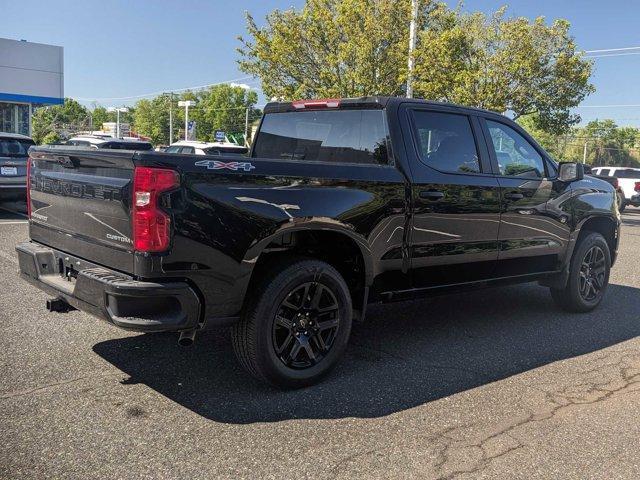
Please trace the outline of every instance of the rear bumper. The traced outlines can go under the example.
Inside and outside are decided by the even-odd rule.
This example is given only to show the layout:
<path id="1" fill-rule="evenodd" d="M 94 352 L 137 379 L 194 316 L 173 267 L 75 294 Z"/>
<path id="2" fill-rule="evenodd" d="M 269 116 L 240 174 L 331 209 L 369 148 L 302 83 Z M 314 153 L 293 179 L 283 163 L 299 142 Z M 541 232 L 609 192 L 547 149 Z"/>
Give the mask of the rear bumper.
<path id="1" fill-rule="evenodd" d="M 23 279 L 51 295 L 62 298 L 73 307 L 108 321 L 119 327 L 129 330 L 146 332 L 155 331 L 181 331 L 199 327 L 201 307 L 198 296 L 188 283 L 178 281 L 163 283 L 136 280 L 129 276 L 82 260 L 34 242 L 24 242 L 15 247 L 18 253 L 20 273 Z M 75 277 L 74 282 L 68 279 Z M 64 273 L 69 274 L 66 279 Z"/>

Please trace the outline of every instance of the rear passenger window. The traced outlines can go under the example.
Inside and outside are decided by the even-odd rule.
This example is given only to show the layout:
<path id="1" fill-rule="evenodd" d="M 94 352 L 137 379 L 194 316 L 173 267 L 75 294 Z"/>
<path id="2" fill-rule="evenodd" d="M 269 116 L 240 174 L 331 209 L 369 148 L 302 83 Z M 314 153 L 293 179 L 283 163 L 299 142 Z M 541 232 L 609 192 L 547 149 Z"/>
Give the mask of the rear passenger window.
<path id="1" fill-rule="evenodd" d="M 416 130 L 419 153 L 423 161 L 428 165 L 443 172 L 464 173 L 480 173 L 480 168 L 476 146 L 469 118 L 464 115 L 427 111 L 414 111 L 413 116 Z"/>
<path id="2" fill-rule="evenodd" d="M 500 175 L 540 178 L 544 177 L 545 173 L 544 162 L 542 157 L 528 141 L 514 129 L 502 123 L 487 120 L 487 125 L 491 138 L 497 159 Z"/>
<path id="3" fill-rule="evenodd" d="M 288 160 L 315 161 L 342 163 L 361 163 L 388 164 L 387 142 L 388 138 L 386 125 L 384 117 L 385 113 L 381 110 L 352 110 L 340 109 L 315 111 L 271 113 L 265 115 L 256 139 L 253 156 Z"/>

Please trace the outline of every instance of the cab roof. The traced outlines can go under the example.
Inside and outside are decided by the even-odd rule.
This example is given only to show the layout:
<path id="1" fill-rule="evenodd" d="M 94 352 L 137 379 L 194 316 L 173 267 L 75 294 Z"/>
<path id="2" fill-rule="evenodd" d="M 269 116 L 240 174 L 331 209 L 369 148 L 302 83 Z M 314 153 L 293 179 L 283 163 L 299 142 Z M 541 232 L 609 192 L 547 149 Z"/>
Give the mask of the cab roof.
<path id="1" fill-rule="evenodd" d="M 409 103 L 424 105 L 443 106 L 452 107 L 471 112 L 496 115 L 502 115 L 498 112 L 461 105 L 448 102 L 442 102 L 420 99 L 402 97 L 380 96 L 365 96 L 353 98 L 338 98 L 320 99 L 298 100 L 290 102 L 270 102 L 265 105 L 264 109 L 264 113 L 274 113 L 336 108 L 345 109 L 383 109 L 392 104 Z"/>

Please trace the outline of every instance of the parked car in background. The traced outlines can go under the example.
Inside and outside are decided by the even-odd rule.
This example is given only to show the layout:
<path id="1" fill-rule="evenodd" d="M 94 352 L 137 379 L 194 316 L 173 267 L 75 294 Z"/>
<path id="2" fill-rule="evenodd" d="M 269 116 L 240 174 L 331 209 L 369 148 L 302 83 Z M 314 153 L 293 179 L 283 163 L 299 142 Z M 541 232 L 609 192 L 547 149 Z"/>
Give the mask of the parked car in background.
<path id="1" fill-rule="evenodd" d="M 620 212 L 624 210 L 626 206 L 631 205 L 636 207 L 640 205 L 640 200 L 635 189 L 637 183 L 640 183 L 640 168 L 624 167 L 592 167 L 592 173 L 600 177 L 614 177 L 618 179 L 618 184 L 624 195 L 624 201 L 619 207 Z"/>
<path id="2" fill-rule="evenodd" d="M 248 153 L 248 147 L 242 146 L 228 142 L 212 142 L 190 141 L 183 140 L 174 143 L 163 151 L 166 153 L 177 153 L 203 155 L 244 155 Z"/>
<path id="3" fill-rule="evenodd" d="M 28 149 L 36 143 L 29 137 L 24 135 L 11 133 L 0 133 L 0 201 L 20 199 L 26 198 L 26 163 L 28 156 Z"/>
<path id="4" fill-rule="evenodd" d="M 153 150 L 153 145 L 149 142 L 132 138 L 120 139 L 108 136 L 84 135 L 81 135 L 71 138 L 64 143 L 64 145 L 73 146 L 82 146 L 99 149 L 108 149 L 131 150 L 144 151 Z"/>

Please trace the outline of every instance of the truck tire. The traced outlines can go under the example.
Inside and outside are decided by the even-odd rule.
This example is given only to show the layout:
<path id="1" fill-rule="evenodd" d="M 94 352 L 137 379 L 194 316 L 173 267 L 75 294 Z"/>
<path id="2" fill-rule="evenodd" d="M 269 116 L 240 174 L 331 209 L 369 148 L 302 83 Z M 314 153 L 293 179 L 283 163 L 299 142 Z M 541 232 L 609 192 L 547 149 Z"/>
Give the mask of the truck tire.
<path id="1" fill-rule="evenodd" d="M 349 289 L 341 275 L 330 264 L 317 260 L 296 258 L 270 269 L 256 284 L 239 322 L 232 329 L 233 348 L 238 359 L 244 368 L 256 378 L 280 388 L 300 388 L 317 382 L 335 366 L 347 346 L 352 325 L 352 305 Z"/>
<path id="2" fill-rule="evenodd" d="M 608 285 L 611 263 L 609 246 L 603 236 L 596 232 L 589 232 L 578 244 L 573 254 L 569 269 L 569 277 L 565 288 L 561 289 L 551 288 L 551 294 L 557 305 L 569 312 L 588 312 L 597 307 L 601 301 Z"/>

